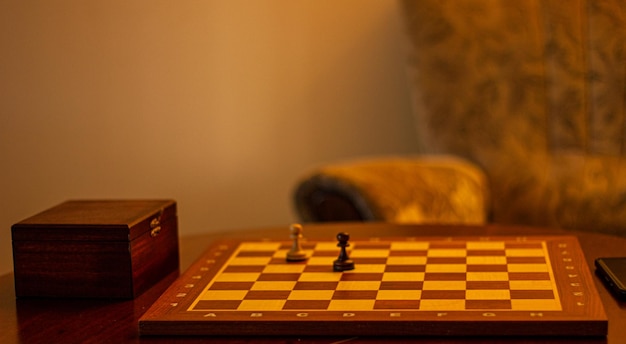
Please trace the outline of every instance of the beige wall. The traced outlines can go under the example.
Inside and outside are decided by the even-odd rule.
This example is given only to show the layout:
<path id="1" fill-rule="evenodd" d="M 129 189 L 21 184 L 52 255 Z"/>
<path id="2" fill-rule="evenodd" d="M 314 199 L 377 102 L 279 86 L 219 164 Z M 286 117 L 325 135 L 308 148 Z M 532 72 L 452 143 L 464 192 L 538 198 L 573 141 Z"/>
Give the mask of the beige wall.
<path id="1" fill-rule="evenodd" d="M 11 270 L 10 224 L 69 198 L 174 198 L 179 204 L 181 235 L 287 224 L 295 220 L 289 197 L 297 176 L 318 163 L 367 155 L 414 153 L 413 127 L 403 73 L 399 18 L 395 0 L 216 1 L 40 0 L 0 0 L 0 274 Z"/>

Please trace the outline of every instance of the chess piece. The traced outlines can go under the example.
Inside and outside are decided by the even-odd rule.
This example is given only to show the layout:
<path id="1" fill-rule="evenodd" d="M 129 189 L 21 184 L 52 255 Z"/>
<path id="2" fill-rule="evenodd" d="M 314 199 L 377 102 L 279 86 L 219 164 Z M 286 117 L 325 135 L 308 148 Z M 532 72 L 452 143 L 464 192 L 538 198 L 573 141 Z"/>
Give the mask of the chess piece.
<path id="1" fill-rule="evenodd" d="M 307 254 L 302 248 L 300 242 L 303 236 L 302 233 L 303 230 L 301 224 L 292 224 L 290 227 L 290 237 L 293 241 L 291 249 L 287 252 L 286 257 L 286 261 L 302 261 L 307 259 Z"/>
<path id="2" fill-rule="evenodd" d="M 334 271 L 340 271 L 353 270 L 355 267 L 354 263 L 349 257 L 345 248 L 351 246 L 348 242 L 349 238 L 350 238 L 348 233 L 341 232 L 337 234 L 337 238 L 338 242 L 337 246 L 341 248 L 340 253 L 338 259 L 334 261 L 333 267 Z"/>

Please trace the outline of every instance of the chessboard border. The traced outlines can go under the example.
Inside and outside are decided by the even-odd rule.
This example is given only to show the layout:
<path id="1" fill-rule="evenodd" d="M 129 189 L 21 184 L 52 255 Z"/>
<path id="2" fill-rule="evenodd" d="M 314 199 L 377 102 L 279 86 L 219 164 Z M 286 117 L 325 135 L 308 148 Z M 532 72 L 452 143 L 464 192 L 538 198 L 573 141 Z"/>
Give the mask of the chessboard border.
<path id="1" fill-rule="evenodd" d="M 412 241 L 472 241 L 480 240 L 497 241 L 545 241 L 563 311 L 475 310 L 449 311 L 407 310 L 398 311 L 399 316 L 392 319 L 376 315 L 386 311 L 376 310 L 348 312 L 324 310 L 249 312 L 249 318 L 242 319 L 242 311 L 229 311 L 219 312 L 219 317 L 211 317 L 212 312 L 188 311 L 189 307 L 228 261 L 241 242 L 264 242 L 289 243 L 289 240 L 235 239 L 218 241 L 209 246 L 197 261 L 179 277 L 139 320 L 139 335 L 294 335 L 433 336 L 485 336 L 606 336 L 608 329 L 608 321 L 581 248 L 576 237 L 564 235 L 546 236 L 531 235 L 527 236 L 455 236 L 451 237 L 435 236 L 404 238 L 391 237 L 364 239 L 354 236 L 351 242 L 360 243 L 375 241 L 385 242 Z M 330 242 L 326 239 L 307 239 L 307 242 Z"/>

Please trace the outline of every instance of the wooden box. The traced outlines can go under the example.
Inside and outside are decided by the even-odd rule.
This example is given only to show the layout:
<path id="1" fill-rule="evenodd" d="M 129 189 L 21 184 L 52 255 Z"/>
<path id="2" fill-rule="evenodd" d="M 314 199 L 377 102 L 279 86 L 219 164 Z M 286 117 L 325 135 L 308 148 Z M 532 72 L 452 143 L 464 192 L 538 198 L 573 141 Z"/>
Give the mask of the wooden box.
<path id="1" fill-rule="evenodd" d="M 101 298 L 134 298 L 163 278 L 179 271 L 178 232 L 176 201 L 167 200 L 75 200 L 65 202 L 22 221 L 12 226 L 12 238 L 16 297 L 78 297 Z"/>

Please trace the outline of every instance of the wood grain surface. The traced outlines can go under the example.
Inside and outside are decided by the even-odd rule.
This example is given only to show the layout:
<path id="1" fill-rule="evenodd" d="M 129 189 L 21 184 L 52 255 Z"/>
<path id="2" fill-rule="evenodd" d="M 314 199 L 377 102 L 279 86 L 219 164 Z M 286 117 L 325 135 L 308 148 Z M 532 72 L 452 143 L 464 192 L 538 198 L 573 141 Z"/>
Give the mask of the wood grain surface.
<path id="1" fill-rule="evenodd" d="M 26 299 L 15 299 L 13 274 L 0 275 L 0 343 L 30 343 L 53 342 L 76 343 L 80 342 L 147 343 L 168 343 L 173 342 L 196 343 L 205 342 L 208 337 L 138 337 L 138 320 L 177 277 L 173 275 L 133 300 L 108 300 Z M 626 245 L 626 238 L 584 232 L 566 232 L 548 229 L 491 225 L 482 227 L 392 225 L 373 223 L 339 223 L 320 225 L 308 225 L 306 235 L 324 236 L 335 235 L 339 230 L 366 236 L 380 236 L 383 228 L 388 236 L 407 236 L 426 235 L 437 236 L 460 235 L 536 235 L 569 234 L 578 236 L 588 267 L 593 270 L 593 260 L 598 257 L 611 256 L 623 256 Z M 373 343 L 377 342 L 394 343 L 501 343 L 502 338 L 402 337 L 310 336 L 306 337 L 290 336 L 258 337 L 229 336 L 225 337 L 210 337 L 211 342 L 220 343 Z M 605 288 L 599 279 L 594 277 L 594 282 L 609 320 L 608 336 L 591 338 L 563 337 L 507 338 L 507 343 L 622 343 L 626 335 L 626 313 L 626 304 L 618 302 Z M 285 238 L 288 234 L 288 226 L 264 228 L 181 238 L 181 269 L 186 270 L 214 240 L 250 237 Z"/>
<path id="2" fill-rule="evenodd" d="M 607 334 L 607 320 L 590 273 L 576 237 L 563 235 L 548 236 L 432 237 L 422 236 L 398 238 L 378 237 L 369 239 L 355 234 L 348 251 L 357 266 L 352 270 L 341 272 L 333 271 L 333 261 L 339 253 L 336 241 L 308 239 L 302 246 L 309 257 L 306 261 L 290 262 L 285 259 L 290 246 L 290 241 L 264 240 L 255 241 L 223 240 L 215 242 L 157 301 L 139 322 L 141 335 L 232 335 L 237 333 L 251 335 L 316 335 L 322 329 L 326 334 L 343 335 L 376 335 L 521 336 L 542 335 L 597 336 Z"/>

